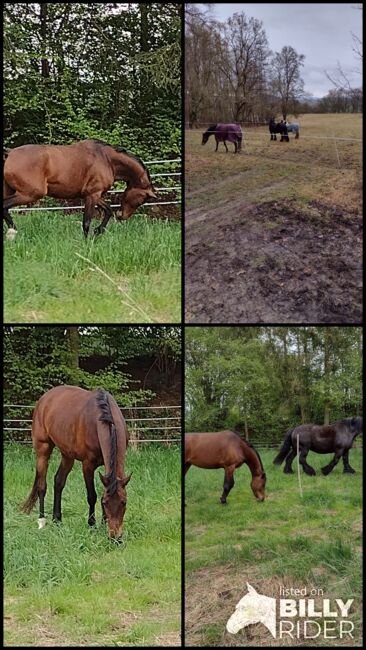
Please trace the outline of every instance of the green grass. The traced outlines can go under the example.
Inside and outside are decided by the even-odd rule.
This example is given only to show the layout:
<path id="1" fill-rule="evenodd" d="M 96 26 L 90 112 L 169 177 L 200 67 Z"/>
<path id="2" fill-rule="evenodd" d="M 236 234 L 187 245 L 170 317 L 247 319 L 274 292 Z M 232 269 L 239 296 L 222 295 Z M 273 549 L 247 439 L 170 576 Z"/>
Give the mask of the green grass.
<path id="1" fill-rule="evenodd" d="M 5 579 L 5 645 L 35 646 L 50 645 L 144 646 L 165 644 L 179 646 L 181 583 L 181 561 L 180 450 L 176 448 L 145 448 L 140 451 L 128 450 L 125 471 L 134 473 L 128 487 L 128 504 L 124 521 L 123 542 L 119 546 L 109 540 L 105 528 L 101 525 L 100 498 L 102 486 L 96 472 L 95 481 L 98 494 L 97 509 L 97 526 L 91 530 L 87 524 L 88 507 L 80 463 L 76 463 L 68 478 L 63 494 L 63 523 L 59 526 L 52 523 L 53 477 L 59 462 L 58 452 L 53 454 L 48 473 L 48 490 L 46 498 L 47 525 L 40 531 L 37 526 L 38 511 L 36 506 L 30 517 L 19 512 L 19 505 L 29 493 L 34 479 L 34 455 L 29 447 L 23 448 L 13 444 L 5 447 L 4 457 Z"/>
<path id="2" fill-rule="evenodd" d="M 80 224 L 80 215 L 67 216 L 45 211 L 24 216 L 13 215 L 19 231 L 14 241 L 5 240 L 4 279 L 4 317 L 6 322 L 83 322 L 88 323 L 119 322 L 181 322 L 181 268 L 180 264 L 181 244 L 181 225 L 176 222 L 157 220 L 147 216 L 136 216 L 126 222 L 111 222 L 103 236 L 89 238 L 85 243 Z M 81 259 L 77 253 L 88 259 Z"/>
<path id="3" fill-rule="evenodd" d="M 280 584 L 289 587 L 318 587 L 324 590 L 325 598 L 355 598 L 352 618 L 356 628 L 356 644 L 360 645 L 362 584 L 361 553 L 362 542 L 361 523 L 362 501 L 362 451 L 354 448 L 350 453 L 350 463 L 357 471 L 356 475 L 343 474 L 342 462 L 325 478 L 319 470 L 332 458 L 310 453 L 307 460 L 318 472 L 314 478 L 301 473 L 303 497 L 299 493 L 296 462 L 293 466 L 295 475 L 284 475 L 283 468 L 272 465 L 275 451 L 261 451 L 261 457 L 267 474 L 266 499 L 263 503 L 255 501 L 250 488 L 250 473 L 245 466 L 235 471 L 235 485 L 228 498 L 228 506 L 219 504 L 223 483 L 223 470 L 210 471 L 192 467 L 187 474 L 185 483 L 186 641 L 192 645 L 260 645 L 264 644 L 281 645 L 278 641 L 274 641 L 262 626 L 249 638 L 244 631 L 234 637 L 225 633 L 225 625 L 239 598 L 245 594 L 246 580 L 264 594 L 278 596 Z M 205 603 L 205 610 L 199 618 L 197 607 L 199 602 Z M 321 645 L 326 643 L 320 638 L 307 643 Z M 224 600 L 220 599 L 226 588 L 230 594 Z M 331 645 L 344 644 L 344 640 L 334 640 Z"/>

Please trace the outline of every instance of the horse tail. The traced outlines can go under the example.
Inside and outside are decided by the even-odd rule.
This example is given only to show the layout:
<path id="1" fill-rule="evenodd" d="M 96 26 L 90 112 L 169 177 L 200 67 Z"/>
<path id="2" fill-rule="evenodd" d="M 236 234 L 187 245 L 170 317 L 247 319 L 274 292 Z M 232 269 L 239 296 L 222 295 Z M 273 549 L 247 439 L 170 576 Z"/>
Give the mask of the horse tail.
<path id="1" fill-rule="evenodd" d="M 284 441 L 280 450 L 278 454 L 273 461 L 273 464 L 280 465 L 286 457 L 292 446 L 291 435 L 294 429 L 290 429 L 285 435 Z"/>
<path id="2" fill-rule="evenodd" d="M 38 498 L 38 474 L 36 471 L 36 474 L 33 486 L 30 494 L 26 500 L 21 506 L 21 511 L 29 515 L 36 502 Z"/>

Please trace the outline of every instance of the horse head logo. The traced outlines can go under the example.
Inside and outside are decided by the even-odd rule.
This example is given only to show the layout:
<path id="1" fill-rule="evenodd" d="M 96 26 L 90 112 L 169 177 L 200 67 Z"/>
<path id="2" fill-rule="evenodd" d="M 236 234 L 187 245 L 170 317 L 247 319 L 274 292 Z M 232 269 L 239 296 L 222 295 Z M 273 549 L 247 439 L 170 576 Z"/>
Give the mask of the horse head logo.
<path id="1" fill-rule="evenodd" d="M 276 638 L 276 599 L 259 594 L 248 582 L 247 584 L 248 592 L 237 604 L 234 612 L 229 619 L 226 626 L 228 632 L 235 634 L 241 629 L 249 625 L 261 622 L 268 628 L 274 638 Z"/>

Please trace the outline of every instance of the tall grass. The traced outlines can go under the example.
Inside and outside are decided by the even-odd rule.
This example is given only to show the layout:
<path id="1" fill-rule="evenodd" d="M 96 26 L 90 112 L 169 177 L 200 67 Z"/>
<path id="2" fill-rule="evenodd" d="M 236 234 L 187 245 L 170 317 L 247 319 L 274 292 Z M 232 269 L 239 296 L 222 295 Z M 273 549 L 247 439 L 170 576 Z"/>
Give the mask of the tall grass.
<path id="1" fill-rule="evenodd" d="M 34 479 L 34 455 L 29 448 L 25 449 L 15 445 L 6 445 L 4 457 L 5 573 L 6 645 L 159 645 L 159 638 L 168 632 L 177 640 L 180 628 L 180 602 L 181 584 L 180 551 L 181 514 L 180 499 L 180 450 L 176 448 L 150 448 L 139 451 L 128 450 L 126 470 L 133 473 L 128 489 L 128 503 L 125 516 L 123 542 L 117 546 L 108 539 L 105 527 L 101 525 L 100 498 L 97 502 L 97 526 L 91 530 L 87 524 L 88 507 L 80 463 L 76 463 L 68 478 L 63 494 L 63 524 L 52 524 L 53 477 L 59 462 L 58 452 L 54 452 L 48 473 L 48 489 L 46 499 L 47 526 L 39 531 L 37 525 L 37 505 L 29 517 L 19 511 L 19 504 L 27 497 Z M 95 481 L 98 494 L 102 493 L 102 485 L 96 473 Z"/>
<path id="2" fill-rule="evenodd" d="M 24 216 L 13 215 L 19 229 L 15 241 L 5 241 L 4 282 L 5 294 L 4 298 L 5 320 L 9 322 L 137 322 L 180 322 L 180 258 L 181 240 L 179 223 L 153 219 L 147 216 L 135 216 L 129 221 L 120 223 L 112 222 L 103 235 L 84 240 L 80 223 L 80 215 L 66 216 L 45 211 Z M 91 264 L 77 255 L 77 253 L 90 260 Z M 106 275 L 102 274 L 96 267 L 100 268 Z"/>
<path id="3" fill-rule="evenodd" d="M 310 453 L 307 460 L 316 470 L 317 476 L 311 477 L 302 473 L 303 497 L 301 499 L 296 475 L 285 475 L 282 467 L 273 466 L 274 451 L 261 451 L 261 457 L 267 474 L 266 499 L 262 504 L 255 500 L 250 489 L 250 473 L 245 466 L 234 473 L 235 485 L 228 497 L 228 506 L 219 504 L 223 481 L 223 471 L 209 471 L 192 467 L 186 475 L 185 486 L 185 524 L 187 643 L 207 645 L 247 644 L 245 633 L 234 642 L 224 636 L 225 625 L 237 602 L 239 594 L 244 595 L 246 581 L 258 586 L 260 592 L 278 596 L 278 586 L 284 584 L 288 587 L 318 587 L 323 589 L 327 598 L 354 598 L 353 621 L 356 627 L 356 642 L 360 643 L 362 588 L 361 552 L 362 538 L 361 524 L 362 502 L 362 450 L 353 448 L 350 453 L 350 464 L 358 471 L 355 475 L 343 474 L 341 461 L 329 476 L 323 476 L 319 470 L 330 461 L 331 457 Z M 197 620 L 197 601 L 207 598 L 208 617 Z M 221 591 L 226 588 L 230 594 L 223 604 L 214 588 L 216 579 Z M 269 642 L 268 634 L 259 644 Z M 256 645 L 255 636 L 250 640 L 250 645 Z M 321 638 L 310 643 L 322 644 Z"/>

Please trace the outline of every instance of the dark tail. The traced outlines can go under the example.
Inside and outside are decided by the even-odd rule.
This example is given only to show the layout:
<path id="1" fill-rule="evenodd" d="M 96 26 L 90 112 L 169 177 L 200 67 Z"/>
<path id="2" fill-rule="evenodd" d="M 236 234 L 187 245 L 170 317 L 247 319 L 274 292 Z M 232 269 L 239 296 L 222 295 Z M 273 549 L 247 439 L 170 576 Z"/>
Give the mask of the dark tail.
<path id="1" fill-rule="evenodd" d="M 280 465 L 286 457 L 291 448 L 292 444 L 291 439 L 291 435 L 294 429 L 290 429 L 285 435 L 284 441 L 280 450 L 278 454 L 273 461 L 273 464 Z"/>
<path id="2" fill-rule="evenodd" d="M 26 500 L 21 506 L 21 511 L 29 515 L 36 502 L 38 498 L 38 476 L 37 472 L 36 475 L 33 486 L 31 492 L 29 496 Z"/>

